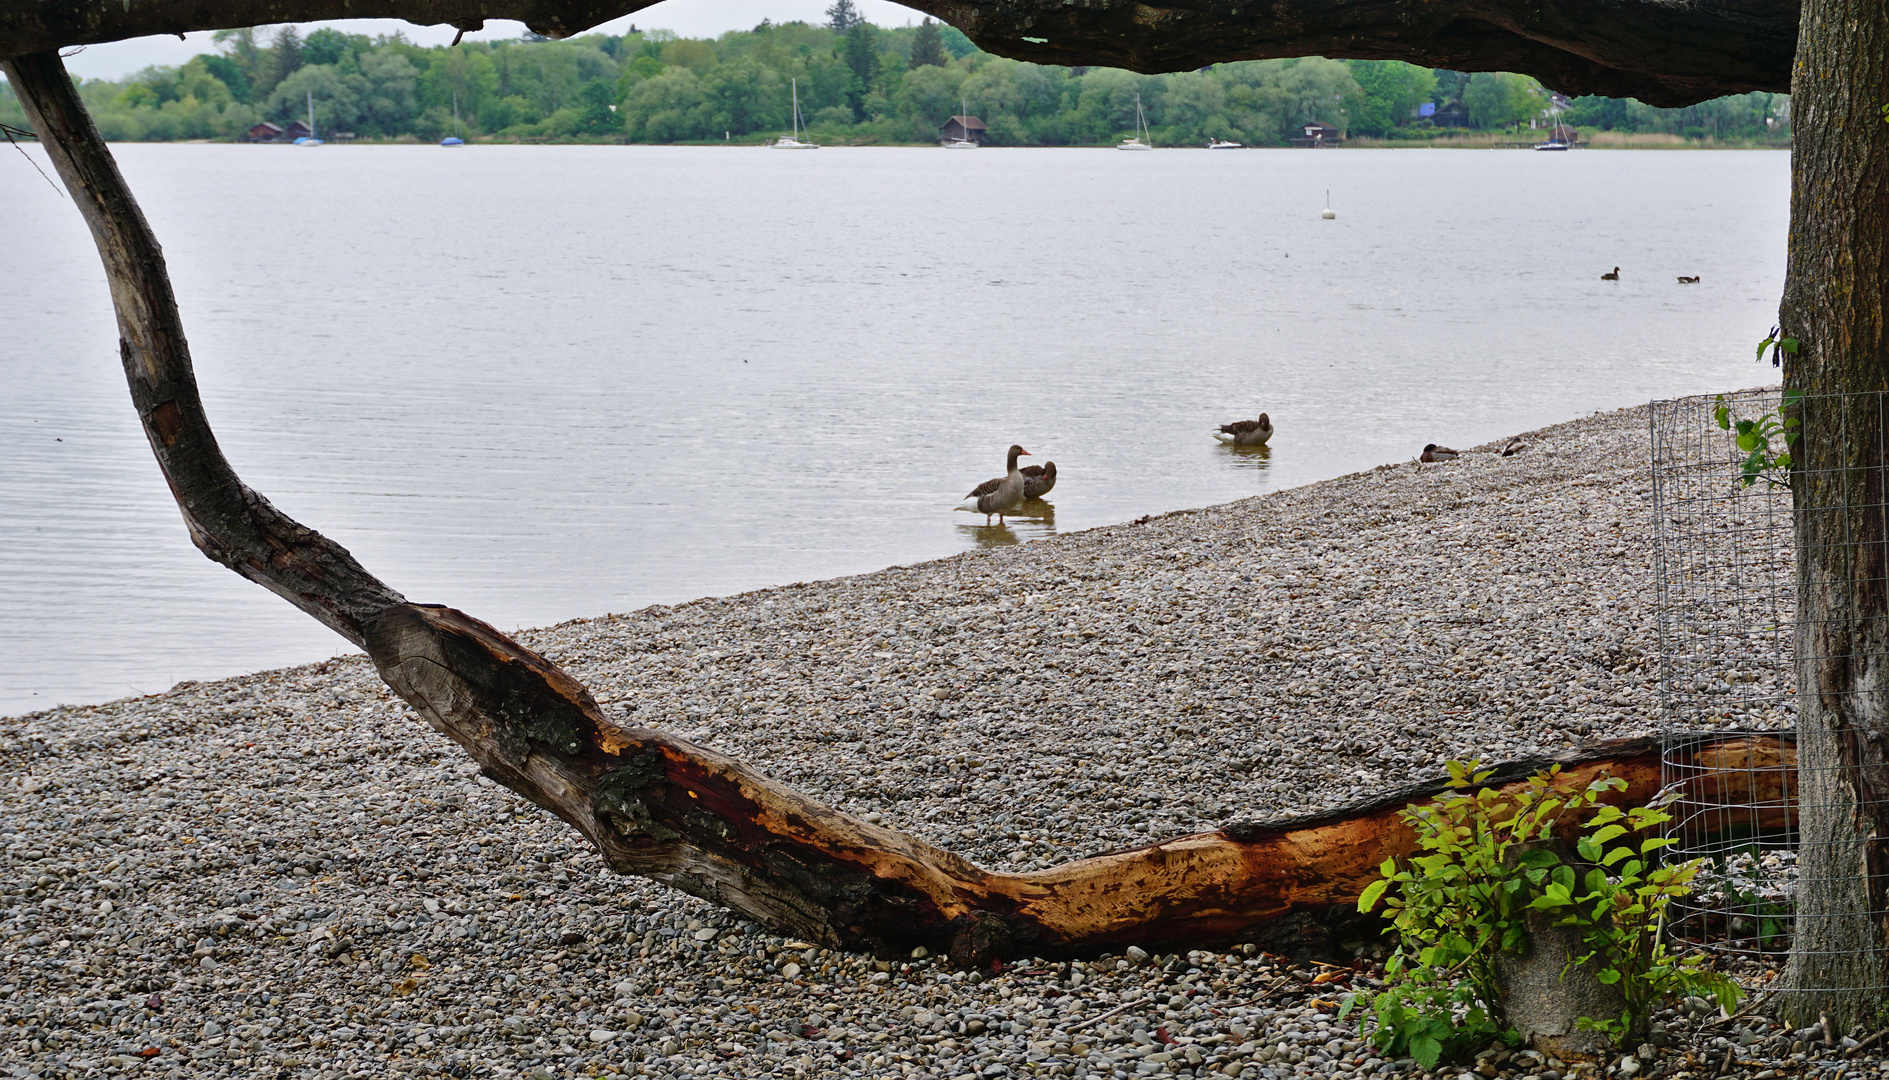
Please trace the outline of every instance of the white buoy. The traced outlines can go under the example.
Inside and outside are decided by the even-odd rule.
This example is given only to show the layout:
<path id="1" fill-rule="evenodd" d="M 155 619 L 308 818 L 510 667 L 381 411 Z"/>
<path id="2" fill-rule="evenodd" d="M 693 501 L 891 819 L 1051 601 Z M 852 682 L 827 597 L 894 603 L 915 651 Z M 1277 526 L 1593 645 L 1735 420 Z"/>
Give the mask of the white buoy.
<path id="1" fill-rule="evenodd" d="M 1322 211 L 1321 218 L 1327 220 L 1332 220 L 1336 218 L 1336 214 L 1330 207 L 1329 188 L 1327 191 L 1326 208 Z"/>

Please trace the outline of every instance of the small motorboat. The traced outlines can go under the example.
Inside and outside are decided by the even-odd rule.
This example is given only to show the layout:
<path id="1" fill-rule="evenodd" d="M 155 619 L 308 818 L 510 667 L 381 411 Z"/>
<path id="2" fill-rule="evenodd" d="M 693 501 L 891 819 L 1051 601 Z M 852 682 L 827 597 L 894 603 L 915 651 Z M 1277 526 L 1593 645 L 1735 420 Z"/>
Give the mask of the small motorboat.
<path id="1" fill-rule="evenodd" d="M 443 139 L 439 145 L 443 147 L 463 146 L 465 144 L 462 138 L 455 136 L 450 136 Z"/>
<path id="2" fill-rule="evenodd" d="M 1206 149 L 1215 149 L 1242 148 L 1243 144 L 1236 141 L 1230 141 L 1211 137 L 1206 147 Z"/>

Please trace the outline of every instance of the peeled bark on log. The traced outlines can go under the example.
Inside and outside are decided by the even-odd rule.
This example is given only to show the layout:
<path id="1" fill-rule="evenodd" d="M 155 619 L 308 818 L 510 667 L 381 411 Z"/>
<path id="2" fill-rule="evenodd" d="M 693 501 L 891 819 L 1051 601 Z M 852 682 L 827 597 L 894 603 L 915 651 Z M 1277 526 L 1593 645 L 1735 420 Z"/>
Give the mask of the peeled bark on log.
<path id="1" fill-rule="evenodd" d="M 450 608 L 409 604 L 321 535 L 282 516 L 239 481 L 219 452 L 205 419 L 160 249 L 54 54 L 8 59 L 4 69 L 94 234 L 112 287 L 128 381 L 151 443 L 198 545 L 208 556 L 261 583 L 365 648 L 388 684 L 498 781 L 572 824 L 621 872 L 651 877 L 780 929 L 836 947 L 890 954 L 923 945 L 971 965 L 1018 955 L 1072 955 L 1134 944 L 1164 949 L 1250 940 L 1282 953 L 1314 950 L 1355 914 L 1355 900 L 1385 858 L 1410 852 L 1415 836 L 1396 811 L 1443 790 L 1439 783 L 1414 786 L 1360 806 L 1286 821 L 1239 824 L 1028 874 L 992 874 L 949 852 L 818 805 L 736 761 L 660 732 L 612 725 L 580 683 L 488 625 Z M 1791 748 L 1775 735 L 1685 739 L 1664 749 L 1686 769 L 1689 798 L 1703 802 L 1742 800 L 1774 807 L 1781 802 Z M 1509 763 L 1492 782 L 1520 782 L 1553 759 L 1579 783 L 1606 772 L 1629 781 L 1621 802 L 1645 801 L 1660 787 L 1662 746 L 1643 738 L 1593 747 L 1552 759 Z M 1788 825 L 1773 808 L 1770 828 Z"/>
<path id="2" fill-rule="evenodd" d="M 1460 0 L 1182 0 L 1161 5 L 1123 0 L 915 0 L 909 5 L 956 26 L 988 52 L 1041 64 L 1117 66 L 1143 72 L 1172 72 L 1235 60 L 1316 55 L 1345 59 L 1388 59 L 1466 71 L 1512 71 L 1533 75 L 1561 93 L 1635 97 L 1660 107 L 1687 105 L 1718 96 L 1755 90 L 1788 92 L 1799 17 L 1799 0 L 1563 0 L 1550 4 L 1519 0 L 1467 4 Z M 0 58 L 146 35 L 345 18 L 389 17 L 477 30 L 485 19 L 518 19 L 540 34 L 562 38 L 651 5 L 655 0 L 178 0 L 8 0 L 0 3 Z"/>

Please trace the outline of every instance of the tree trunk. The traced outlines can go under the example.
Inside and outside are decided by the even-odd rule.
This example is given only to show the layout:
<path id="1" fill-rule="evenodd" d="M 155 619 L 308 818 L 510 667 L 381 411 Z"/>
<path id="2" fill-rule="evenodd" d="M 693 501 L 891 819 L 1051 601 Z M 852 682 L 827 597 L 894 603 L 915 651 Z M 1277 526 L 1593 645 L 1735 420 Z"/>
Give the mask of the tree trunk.
<path id="1" fill-rule="evenodd" d="M 1889 254 L 1889 131 L 1882 108 L 1889 99 L 1889 9 L 1879 0 L 1808 0 L 1804 7 L 1793 87 L 1794 141 L 1791 240 L 1781 331 L 1798 340 L 1800 351 L 1786 363 L 1786 387 L 1807 393 L 1792 478 L 1797 512 L 1799 728 L 1803 822 L 1794 946 L 1783 1006 L 1794 1022 L 1807 1025 L 1826 1012 L 1842 1030 L 1889 1015 L 1889 757 L 1889 529 L 1885 528 L 1884 390 L 1889 390 L 1889 359 L 1883 312 Z"/>

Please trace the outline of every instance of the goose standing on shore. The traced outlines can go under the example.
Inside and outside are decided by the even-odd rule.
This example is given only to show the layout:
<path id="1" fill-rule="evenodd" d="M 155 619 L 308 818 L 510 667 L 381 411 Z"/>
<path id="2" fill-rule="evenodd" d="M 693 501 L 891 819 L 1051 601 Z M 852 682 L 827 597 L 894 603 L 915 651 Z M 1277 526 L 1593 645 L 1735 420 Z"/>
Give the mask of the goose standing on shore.
<path id="1" fill-rule="evenodd" d="M 1054 488 L 1057 476 L 1056 467 L 1054 461 L 1048 461 L 1042 466 L 1028 466 L 1020 470 L 1025 480 L 1024 495 L 1026 499 L 1040 499 Z"/>
<path id="2" fill-rule="evenodd" d="M 1266 445 L 1274 432 L 1267 413 L 1261 413 L 1256 420 L 1242 421 L 1221 425 L 1214 437 L 1223 443 L 1239 447 L 1254 447 Z"/>
<path id="3" fill-rule="evenodd" d="M 1015 509 L 1025 498 L 1026 480 L 1017 464 L 1019 456 L 1027 456 L 1029 452 L 1014 443 L 1008 450 L 1006 475 L 980 484 L 967 495 L 966 501 L 954 509 L 964 511 L 985 513 L 987 526 L 991 515 L 997 515 L 1000 526 L 1003 522 L 1003 515 Z"/>

